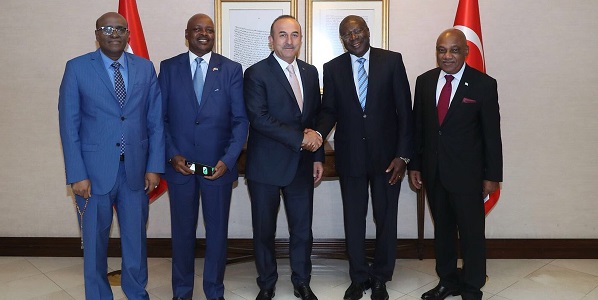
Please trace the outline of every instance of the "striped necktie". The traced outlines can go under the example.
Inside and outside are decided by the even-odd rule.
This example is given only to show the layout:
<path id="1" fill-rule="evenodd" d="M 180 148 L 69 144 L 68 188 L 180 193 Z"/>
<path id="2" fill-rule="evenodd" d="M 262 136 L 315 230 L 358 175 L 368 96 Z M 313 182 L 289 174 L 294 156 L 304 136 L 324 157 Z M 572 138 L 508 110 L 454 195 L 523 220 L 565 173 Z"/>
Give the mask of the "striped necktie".
<path id="1" fill-rule="evenodd" d="M 368 78 L 364 65 L 366 59 L 362 57 L 362 58 L 357 59 L 358 64 L 359 62 L 358 75 L 358 94 L 359 102 L 363 111 L 365 109 L 367 94 Z"/>

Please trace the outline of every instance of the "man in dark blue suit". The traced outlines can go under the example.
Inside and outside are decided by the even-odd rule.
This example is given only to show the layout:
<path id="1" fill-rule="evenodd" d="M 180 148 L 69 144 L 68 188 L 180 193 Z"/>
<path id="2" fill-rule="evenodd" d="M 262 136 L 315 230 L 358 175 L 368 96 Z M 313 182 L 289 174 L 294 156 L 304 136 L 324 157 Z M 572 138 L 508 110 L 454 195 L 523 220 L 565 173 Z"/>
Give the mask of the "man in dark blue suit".
<path id="1" fill-rule="evenodd" d="M 339 27 L 339 35 L 347 52 L 324 64 L 324 90 L 321 113 L 318 120 L 317 130 L 325 137 L 336 124 L 335 137 L 336 169 L 339 175 L 343 206 L 346 243 L 349 259 L 351 283 L 344 296 L 344 300 L 356 300 L 362 298 L 365 290 L 372 286 L 371 300 L 388 300 L 388 295 L 385 284 L 392 279 L 396 258 L 398 202 L 401 180 L 412 153 L 412 114 L 410 89 L 401 53 L 370 47 L 370 33 L 366 22 L 360 16 L 350 15 L 343 19 Z M 371 194 L 374 221 L 376 226 L 376 242 L 373 262 L 371 266 L 366 259 L 365 247 L 366 219 L 369 198 L 368 189 Z"/>
<path id="2" fill-rule="evenodd" d="M 84 254 L 85 299 L 112 299 L 112 292 L 107 279 L 107 250 L 114 205 L 117 211 L 122 250 L 122 288 L 128 299 L 149 299 L 145 287 L 147 282 L 146 231 L 149 206 L 147 193 L 151 192 L 159 183 L 159 173 L 164 173 L 164 136 L 159 86 L 153 64 L 146 59 L 124 52 L 129 36 L 126 19 L 115 12 L 103 14 L 96 22 L 96 39 L 100 46 L 98 50 L 68 61 L 60 88 L 59 105 L 59 123 L 65 163 L 67 182 L 74 192 L 79 213 Z"/>
<path id="3" fill-rule="evenodd" d="M 436 42 L 436 55 L 438 67 L 428 71 L 418 77 L 416 82 L 414 108 L 416 131 L 416 153 L 409 167 L 410 182 L 419 190 L 424 182 L 434 223 L 436 271 L 441 280 L 437 286 L 422 295 L 423 300 L 442 300 L 452 295 L 460 294 L 463 300 L 480 300 L 486 275 L 484 198 L 498 189 L 502 178 L 502 146 L 497 83 L 495 79 L 469 66 L 465 62 L 469 50 L 465 34 L 458 29 L 452 28 L 441 33 Z M 463 263 L 461 275 L 457 271 L 457 241 L 459 241 Z"/>
<path id="4" fill-rule="evenodd" d="M 193 295 L 195 247 L 200 194 L 206 234 L 206 245 L 203 278 L 203 287 L 207 299 L 223 299 L 224 289 L 223 281 L 226 261 L 228 225 L 232 186 L 238 177 L 236 162 L 246 140 L 248 132 L 248 124 L 243 97 L 242 66 L 212 51 L 215 37 L 215 27 L 210 17 L 204 14 L 196 14 L 189 19 L 185 33 L 190 51 L 161 62 L 159 81 L 162 92 L 166 137 L 166 156 L 169 161 L 165 175 L 169 188 L 173 256 L 172 267 L 172 283 L 174 299 L 191 299 Z M 213 175 L 194 174 L 187 162 L 191 162 L 214 167 Z"/>
<path id="5" fill-rule="evenodd" d="M 285 15 L 277 18 L 271 26 L 269 41 L 274 51 L 269 57 L 255 64 L 245 71 L 244 94 L 249 119 L 251 123 L 247 149 L 246 175 L 251 202 L 255 258 L 258 275 L 257 281 L 260 291 L 256 300 L 273 299 L 275 286 L 278 278 L 274 247 L 277 216 L 282 192 L 287 216 L 290 236 L 289 250 L 292 274 L 291 278 L 296 296 L 302 299 L 317 299 L 310 288 L 312 236 L 313 198 L 314 183 L 321 179 L 323 168 L 322 164 L 323 158 L 322 138 L 313 129 L 321 103 L 317 68 L 295 58 L 301 46 L 301 26 L 292 16 Z"/>

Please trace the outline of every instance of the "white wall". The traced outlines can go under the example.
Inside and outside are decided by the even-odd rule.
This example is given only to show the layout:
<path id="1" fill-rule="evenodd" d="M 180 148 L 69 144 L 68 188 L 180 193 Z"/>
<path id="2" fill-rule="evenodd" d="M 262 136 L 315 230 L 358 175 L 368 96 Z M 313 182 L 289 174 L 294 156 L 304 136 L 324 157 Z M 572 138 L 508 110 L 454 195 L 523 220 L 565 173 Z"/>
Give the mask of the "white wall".
<path id="1" fill-rule="evenodd" d="M 597 94 L 594 84 L 598 82 L 597 63 L 594 57 L 598 44 L 597 27 L 598 1 L 577 1 L 487 0 L 480 3 L 487 72 L 498 80 L 502 119 L 505 181 L 500 202 L 487 219 L 487 237 L 492 238 L 598 238 L 596 216 L 598 212 L 593 193 L 598 172 L 598 160 L 595 149 L 598 145 Z M 76 214 L 65 181 L 57 118 L 58 89 L 66 60 L 95 49 L 94 22 L 103 12 L 117 10 L 118 1 L 66 1 L 2 0 L 0 4 L 0 99 L 2 106 L 0 112 L 0 236 L 23 237 L 78 237 Z M 414 85 L 416 76 L 435 66 L 434 47 L 437 34 L 452 25 L 458 1 L 410 0 L 390 0 L 390 49 L 403 53 L 410 81 Z M 211 0 L 181 1 L 138 0 L 138 4 L 150 55 L 157 68 L 160 61 L 186 50 L 183 34 L 187 19 L 196 11 L 213 15 L 214 4 Z M 314 232 L 316 238 L 343 237 L 341 200 L 337 181 L 321 183 L 316 190 Z M 249 202 L 244 181 L 240 179 L 239 186 L 234 189 L 230 226 L 230 237 L 251 237 Z M 399 238 L 416 238 L 415 195 L 404 182 L 399 207 Z M 149 237 L 169 237 L 168 196 L 163 196 L 150 208 Z M 279 219 L 279 237 L 288 237 L 282 210 Z M 431 222 L 426 216 L 426 237 L 432 237 Z M 300 8 L 300 22 L 304 23 L 304 9 Z M 372 222 L 367 233 L 373 237 Z M 204 236 L 201 228 L 197 236 Z"/>

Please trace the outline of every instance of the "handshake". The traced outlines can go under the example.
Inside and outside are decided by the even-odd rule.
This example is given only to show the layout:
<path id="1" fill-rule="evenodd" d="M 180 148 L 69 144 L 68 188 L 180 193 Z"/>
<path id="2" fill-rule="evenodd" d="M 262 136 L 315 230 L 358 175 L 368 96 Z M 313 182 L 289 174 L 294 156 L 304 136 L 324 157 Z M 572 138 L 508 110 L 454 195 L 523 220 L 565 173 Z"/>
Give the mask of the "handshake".
<path id="1" fill-rule="evenodd" d="M 322 145 L 323 141 L 323 139 L 321 135 L 317 132 L 312 129 L 306 128 L 303 133 L 304 133 L 303 142 L 302 140 L 301 148 L 309 151 L 314 152 Z"/>

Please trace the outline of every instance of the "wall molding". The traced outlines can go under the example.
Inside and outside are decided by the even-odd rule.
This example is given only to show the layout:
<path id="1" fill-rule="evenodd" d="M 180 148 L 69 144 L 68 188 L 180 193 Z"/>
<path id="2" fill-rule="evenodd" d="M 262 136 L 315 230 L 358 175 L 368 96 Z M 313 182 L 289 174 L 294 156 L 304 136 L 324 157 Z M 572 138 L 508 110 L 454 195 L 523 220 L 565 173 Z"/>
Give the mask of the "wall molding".
<path id="1" fill-rule="evenodd" d="M 598 259 L 598 239 L 487 239 L 487 258 L 494 259 Z M 79 238 L 51 237 L 0 237 L 0 256 L 28 256 L 51 257 L 75 257 L 82 256 Z M 421 258 L 429 259 L 434 258 L 433 247 L 433 240 L 425 239 L 419 246 L 417 239 L 398 239 L 397 258 L 420 258 L 418 254 L 418 246 L 421 247 Z M 315 258 L 329 258 L 346 259 L 344 239 L 314 239 L 312 255 Z M 230 263 L 252 260 L 252 239 L 228 239 L 228 257 Z M 170 238 L 148 238 L 148 257 L 171 257 L 171 252 Z M 277 257 L 281 258 L 288 257 L 288 239 L 277 239 L 276 244 Z M 112 238 L 109 242 L 108 255 L 114 257 L 120 256 L 120 239 Z M 205 241 L 204 239 L 197 239 L 196 257 L 203 257 Z M 373 252 L 374 245 L 373 240 L 366 240 L 366 246 L 368 255 Z"/>

